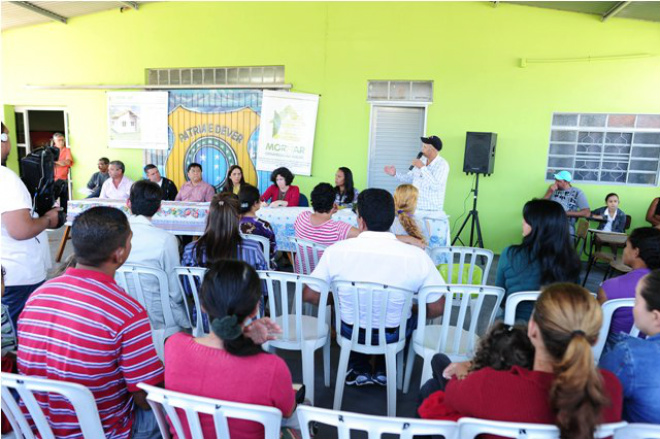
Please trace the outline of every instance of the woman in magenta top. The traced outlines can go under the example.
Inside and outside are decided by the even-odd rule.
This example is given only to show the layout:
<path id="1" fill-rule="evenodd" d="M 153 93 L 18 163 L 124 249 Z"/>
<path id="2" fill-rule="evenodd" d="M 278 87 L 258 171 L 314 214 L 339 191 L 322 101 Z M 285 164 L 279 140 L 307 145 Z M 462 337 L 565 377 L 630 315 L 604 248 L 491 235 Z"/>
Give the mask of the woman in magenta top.
<path id="1" fill-rule="evenodd" d="M 652 227 L 643 227 L 633 230 L 626 243 L 623 253 L 622 262 L 633 269 L 630 272 L 603 282 L 598 292 L 598 299 L 601 304 L 608 300 L 623 298 L 634 298 L 637 285 L 640 279 L 653 270 L 660 268 L 660 230 Z M 621 334 L 628 334 L 633 326 L 633 315 L 632 308 L 624 308 L 618 310 L 613 314 L 607 341 L 605 346 L 604 353 L 608 351 L 619 341 L 623 338 Z"/>
<path id="2" fill-rule="evenodd" d="M 271 180 L 273 184 L 267 189 L 261 197 L 261 200 L 268 203 L 270 207 L 295 207 L 299 206 L 299 198 L 300 196 L 299 187 L 291 185 L 294 177 L 290 170 L 285 167 L 281 167 L 274 170 L 271 175 Z"/>
<path id="3" fill-rule="evenodd" d="M 500 421 L 553 424 L 558 426 L 561 438 L 582 439 L 593 439 L 596 427 L 602 423 L 619 422 L 622 418 L 622 387 L 615 375 L 607 371 L 596 369 L 591 346 L 596 342 L 602 322 L 602 310 L 598 303 L 588 291 L 574 284 L 564 283 L 551 285 L 543 289 L 528 326 L 528 334 L 535 349 L 532 371 L 514 365 L 509 371 L 497 371 L 489 367 L 471 373 L 463 380 L 451 379 L 444 393 L 436 392 L 424 402 L 442 395 L 443 400 L 433 414 L 420 408 L 427 418 L 446 419 L 446 413 L 457 413 L 459 417 L 472 417 Z"/>
<path id="4" fill-rule="evenodd" d="M 212 331 L 208 335 L 196 338 L 181 332 L 170 337 L 165 343 L 165 389 L 201 396 L 229 401 L 275 407 L 287 418 L 293 415 L 296 405 L 291 375 L 284 361 L 279 357 L 264 352 L 259 345 L 269 339 L 268 333 L 278 331 L 278 327 L 267 319 L 259 319 L 246 326 L 247 321 L 255 317 L 261 294 L 261 282 L 255 270 L 248 264 L 235 260 L 222 260 L 209 268 L 201 287 L 202 306 L 209 316 Z M 231 418 L 228 422 L 231 439 L 252 439 L 264 437 L 264 429 L 259 423 Z M 213 418 L 209 415 L 201 415 L 200 420 L 205 439 L 216 439 Z M 179 412 L 184 431 L 188 431 L 188 424 L 184 412 Z"/>

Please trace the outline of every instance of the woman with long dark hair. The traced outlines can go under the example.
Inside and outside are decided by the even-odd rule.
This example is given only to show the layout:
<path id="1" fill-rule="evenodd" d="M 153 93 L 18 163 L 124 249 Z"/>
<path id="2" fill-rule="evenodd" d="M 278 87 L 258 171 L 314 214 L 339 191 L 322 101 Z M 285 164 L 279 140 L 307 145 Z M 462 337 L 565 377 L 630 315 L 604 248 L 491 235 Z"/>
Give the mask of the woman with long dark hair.
<path id="1" fill-rule="evenodd" d="M 601 308 L 596 299 L 586 290 L 578 285 L 567 283 L 558 283 L 545 287 L 536 304 L 527 332 L 534 349 L 533 365 L 531 370 L 515 365 L 509 370 L 501 371 L 488 367 L 472 372 L 463 379 L 451 379 L 447 385 L 443 404 L 461 417 L 470 417 L 500 421 L 551 424 L 555 424 L 559 429 L 559 436 L 563 439 L 593 439 L 598 424 L 621 421 L 623 390 L 617 378 L 611 372 L 599 370 L 595 365 L 592 347 L 596 342 L 603 319 Z"/>
<path id="2" fill-rule="evenodd" d="M 296 405 L 291 375 L 285 362 L 277 356 L 264 352 L 259 344 L 273 338 L 270 334 L 280 331 L 278 327 L 268 319 L 260 319 L 247 324 L 256 316 L 261 295 L 261 282 L 255 270 L 243 261 L 221 260 L 210 266 L 201 287 L 202 306 L 209 317 L 211 333 L 199 338 L 180 332 L 170 337 L 165 344 L 165 389 L 199 396 L 243 403 L 275 407 L 287 418 L 293 415 Z M 262 425 L 249 421 L 230 419 L 228 424 L 231 438 L 263 438 L 264 432 Z M 216 438 L 213 418 L 209 415 L 200 415 L 200 421 L 205 438 Z M 181 419 L 185 432 L 188 426 L 184 415 Z"/>
<path id="3" fill-rule="evenodd" d="M 335 204 L 340 208 L 352 208 L 353 204 L 357 202 L 358 191 L 355 189 L 354 184 L 352 171 L 346 167 L 340 167 L 335 174 L 335 186 L 334 190 L 336 195 L 335 200 Z"/>
<path id="4" fill-rule="evenodd" d="M 245 183 L 243 171 L 241 167 L 237 165 L 232 165 L 228 170 L 225 184 L 223 188 L 223 192 L 231 192 L 238 195 L 240 189 Z"/>
<path id="5" fill-rule="evenodd" d="M 580 270 L 580 261 L 574 249 L 569 231 L 568 219 L 562 205 L 551 200 L 539 199 L 527 202 L 524 207 L 522 224 L 523 238 L 522 243 L 505 248 L 500 257 L 497 269 L 496 286 L 504 288 L 507 296 L 514 292 L 527 291 L 537 291 L 544 285 L 557 282 L 578 282 Z M 516 320 L 529 320 L 534 304 L 526 301 L 517 307 Z"/>

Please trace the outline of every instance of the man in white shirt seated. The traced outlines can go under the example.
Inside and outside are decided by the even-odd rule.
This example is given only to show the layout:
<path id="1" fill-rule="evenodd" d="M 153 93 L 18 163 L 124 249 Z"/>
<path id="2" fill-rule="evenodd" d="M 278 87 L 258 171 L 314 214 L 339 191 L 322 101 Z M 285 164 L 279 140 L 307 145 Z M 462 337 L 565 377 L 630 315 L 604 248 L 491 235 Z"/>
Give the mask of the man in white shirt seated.
<path id="1" fill-rule="evenodd" d="M 128 219 L 133 234 L 131 240 L 131 252 L 125 263 L 130 264 L 136 264 L 162 270 L 168 275 L 168 283 L 170 303 L 174 319 L 175 326 L 165 327 L 158 282 L 155 277 L 146 275 L 141 276 L 141 285 L 145 296 L 147 313 L 152 324 L 154 344 L 161 355 L 163 343 L 166 338 L 184 328 L 190 328 L 190 324 L 183 302 L 183 295 L 179 292 L 177 277 L 173 267 L 179 266 L 179 259 L 178 242 L 175 236 L 153 225 L 151 219 L 161 207 L 162 190 L 157 184 L 147 180 L 141 180 L 133 184 L 130 193 L 130 197 L 127 203 L 133 215 Z M 128 286 L 129 292 L 134 288 L 131 275 Z"/>
<path id="2" fill-rule="evenodd" d="M 368 189 L 358 194 L 357 205 L 357 215 L 358 227 L 361 232 L 356 238 L 337 242 L 326 250 L 311 276 L 322 279 L 330 283 L 338 280 L 374 282 L 417 292 L 424 287 L 432 285 L 441 285 L 445 283 L 429 256 L 422 249 L 401 242 L 389 231 L 395 216 L 393 196 L 383 189 Z M 352 352 L 349 362 L 349 369 L 346 381 L 348 385 L 362 385 L 377 384 L 385 386 L 387 382 L 383 356 L 376 357 L 375 373 L 371 373 L 369 356 Z M 386 340 L 390 342 L 398 339 L 398 328 L 400 323 L 403 300 L 392 300 L 387 308 L 386 327 Z M 351 312 L 352 296 L 348 293 L 338 292 L 342 302 L 342 331 L 340 336 L 350 338 L 354 323 L 354 317 Z M 441 315 L 444 310 L 444 299 L 440 299 L 427 305 L 427 311 L 430 318 Z M 308 287 L 304 287 L 303 300 L 318 305 L 319 293 Z M 407 337 L 411 336 L 416 317 L 408 314 Z M 364 323 L 360 321 L 360 326 L 365 327 Z"/>
<path id="3" fill-rule="evenodd" d="M 108 170 L 110 177 L 103 184 L 99 198 L 106 199 L 117 199 L 124 200 L 128 199 L 130 195 L 130 191 L 133 181 L 124 176 L 125 169 L 124 162 L 118 161 L 111 161 Z"/>

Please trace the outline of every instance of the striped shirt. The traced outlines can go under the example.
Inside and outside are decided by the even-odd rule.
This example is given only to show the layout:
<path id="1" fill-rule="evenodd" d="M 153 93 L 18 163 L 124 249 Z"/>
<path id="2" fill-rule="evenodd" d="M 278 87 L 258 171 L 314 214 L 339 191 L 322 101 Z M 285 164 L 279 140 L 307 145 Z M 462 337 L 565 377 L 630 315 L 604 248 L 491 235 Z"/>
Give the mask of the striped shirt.
<path id="1" fill-rule="evenodd" d="M 321 245 L 329 246 L 339 241 L 347 239 L 349 233 L 351 229 L 352 225 L 340 221 L 336 221 L 331 219 L 317 226 L 313 225 L 311 221 L 312 212 L 308 211 L 304 211 L 299 214 L 294 223 L 295 237 L 314 242 Z M 313 271 L 315 267 L 313 255 L 309 254 L 309 258 L 311 271 Z M 299 266 L 296 255 L 296 271 L 299 271 Z M 322 256 L 323 252 L 319 252 L 318 259 Z M 311 252 L 312 248 L 307 250 Z"/>
<path id="2" fill-rule="evenodd" d="M 133 401 L 130 393 L 138 391 L 137 384 L 141 382 L 156 385 L 164 381 L 164 371 L 153 345 L 147 314 L 138 302 L 129 296 L 117 285 L 112 277 L 100 272 L 69 268 L 63 276 L 48 281 L 32 294 L 19 318 L 18 329 L 18 369 L 20 374 L 82 384 L 92 391 L 95 398 L 101 421 L 107 438 L 124 439 L 129 437 L 133 419 Z M 73 408 L 65 399 L 55 394 L 37 393 L 36 397 L 57 438 L 83 438 Z"/>
<path id="3" fill-rule="evenodd" d="M 238 259 L 251 265 L 257 270 L 268 270 L 269 268 L 264 255 L 262 247 L 258 242 L 245 239 L 242 239 L 239 246 Z M 182 257 L 181 264 L 187 267 L 193 267 L 200 266 L 196 259 L 196 247 L 197 241 L 189 243 L 185 246 Z M 201 266 L 205 266 L 207 261 L 206 252 L 202 251 L 202 262 Z"/>

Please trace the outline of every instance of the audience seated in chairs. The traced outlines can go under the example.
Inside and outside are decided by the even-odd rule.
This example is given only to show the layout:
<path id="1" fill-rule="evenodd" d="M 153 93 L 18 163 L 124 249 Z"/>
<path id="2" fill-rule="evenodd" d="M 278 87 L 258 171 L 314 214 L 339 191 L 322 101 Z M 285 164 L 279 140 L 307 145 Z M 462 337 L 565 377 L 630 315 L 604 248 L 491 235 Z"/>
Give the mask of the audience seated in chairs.
<path id="1" fill-rule="evenodd" d="M 357 197 L 359 193 L 357 189 L 355 189 L 354 184 L 352 171 L 346 167 L 340 167 L 335 174 L 335 186 L 334 190 L 336 195 L 335 202 L 338 208 L 352 208 L 357 201 Z"/>
<path id="2" fill-rule="evenodd" d="M 201 293 L 202 306 L 209 316 L 211 331 L 208 335 L 196 338 L 184 333 L 175 334 L 167 340 L 165 347 L 165 381 L 167 389 L 199 396 L 244 403 L 277 407 L 286 418 L 293 416 L 296 404 L 291 375 L 286 363 L 280 357 L 264 352 L 259 345 L 273 338 L 269 334 L 282 331 L 266 317 L 245 325 L 256 316 L 261 295 L 261 281 L 255 270 L 248 263 L 232 260 L 221 260 L 210 266 L 202 284 Z M 263 437 L 263 426 L 247 421 L 229 419 L 229 428 L 232 439 Z M 201 415 L 201 425 L 205 438 L 215 438 L 213 419 L 208 415 Z M 182 419 L 184 430 L 188 429 L 185 415 Z"/>
<path id="3" fill-rule="evenodd" d="M 534 355 L 534 348 L 527 334 L 527 327 L 519 325 L 510 326 L 500 321 L 494 324 L 489 330 L 485 338 L 481 340 L 472 360 L 464 362 L 454 363 L 444 354 L 436 354 L 431 361 L 433 377 L 426 382 L 420 391 L 420 398 L 423 402 L 418 411 L 421 417 L 427 419 L 434 419 L 438 418 L 458 420 L 460 413 L 448 410 L 444 404 L 444 390 L 450 378 L 464 379 L 468 374 L 487 367 L 499 371 L 509 371 L 514 365 L 525 369 L 532 370 Z"/>
<path id="4" fill-rule="evenodd" d="M 275 234 L 270 224 L 266 221 L 257 217 L 256 213 L 261 207 L 261 203 L 259 191 L 255 186 L 245 183 L 240 186 L 241 188 L 238 195 L 240 204 L 240 232 L 244 234 L 252 234 L 262 236 L 268 239 L 270 243 L 270 252 L 271 266 L 276 267 L 276 258 L 277 246 Z"/>
<path id="5" fill-rule="evenodd" d="M 182 296 L 179 291 L 177 278 L 174 268 L 179 265 L 178 241 L 174 235 L 153 225 L 151 219 L 161 207 L 162 189 L 156 183 L 146 180 L 140 180 L 133 184 L 128 202 L 129 207 L 133 215 L 128 219 L 132 230 L 131 251 L 125 263 L 136 264 L 162 270 L 168 275 L 168 282 L 170 305 L 175 322 L 178 326 L 166 328 L 162 309 L 158 280 L 152 276 L 141 276 L 141 284 L 147 303 L 146 308 L 154 330 L 154 339 L 159 339 L 162 347 L 162 340 L 172 334 L 190 326 Z M 132 283 L 136 279 L 130 278 L 128 288 L 135 288 Z"/>
<path id="6" fill-rule="evenodd" d="M 295 207 L 299 206 L 300 196 L 300 192 L 298 187 L 291 184 L 294 180 L 294 176 L 289 169 L 285 167 L 281 167 L 274 170 L 271 174 L 271 181 L 273 184 L 269 187 L 267 189 L 261 197 L 261 200 L 267 203 L 271 207 Z"/>
<path id="7" fill-rule="evenodd" d="M 660 268 L 660 230 L 650 227 L 643 227 L 633 230 L 626 243 L 623 254 L 623 263 L 633 269 L 629 273 L 604 281 L 598 291 L 598 299 L 600 303 L 613 299 L 628 298 L 634 298 L 637 285 L 640 280 L 652 270 Z M 605 353 L 629 333 L 633 325 L 633 314 L 629 308 L 617 310 L 613 315 L 607 342 L 604 349 Z"/>
<path id="8" fill-rule="evenodd" d="M 72 241 L 78 268 L 69 268 L 64 275 L 46 282 L 31 295 L 19 320 L 18 370 L 20 374 L 83 384 L 91 390 L 96 401 L 105 433 L 108 437 L 159 438 L 156 422 L 145 400 L 145 393 L 136 387 L 139 382 L 155 385 L 163 383 L 163 368 L 154 348 L 147 314 L 140 304 L 121 289 L 114 280 L 115 271 L 124 263 L 131 251 L 131 230 L 125 214 L 120 210 L 110 207 L 94 207 L 77 216 L 72 225 Z M 82 434 L 69 403 L 50 399 L 46 393 L 36 396 L 52 427 L 56 437 L 73 437 Z"/>
<path id="9" fill-rule="evenodd" d="M 660 382 L 658 378 L 657 368 L 660 360 L 660 270 L 655 270 L 638 281 L 636 289 L 634 313 L 634 323 L 641 332 L 647 335 L 646 339 L 625 335 L 614 347 L 610 352 L 601 357 L 600 366 L 616 374 L 622 384 L 624 397 L 623 412 L 623 419 L 629 422 L 660 424 Z"/>
<path id="10" fill-rule="evenodd" d="M 394 194 L 394 200 L 396 215 L 390 231 L 396 235 L 398 239 L 410 244 L 416 245 L 422 248 L 426 248 L 427 240 L 423 232 L 426 228 L 422 221 L 414 215 L 417 209 L 417 203 L 419 191 L 416 187 L 410 184 L 402 184 L 397 187 Z"/>
<path id="11" fill-rule="evenodd" d="M 457 412 L 459 416 L 505 421 L 557 424 L 562 438 L 583 439 L 592 438 L 597 424 L 620 421 L 622 409 L 622 388 L 615 375 L 607 371 L 599 371 L 594 364 L 592 346 L 596 341 L 602 321 L 602 312 L 598 303 L 588 291 L 576 285 L 565 283 L 551 285 L 545 288 L 538 300 L 528 328 L 528 335 L 535 349 L 532 371 L 516 365 L 502 372 L 489 367 L 471 373 L 463 380 L 453 379 L 447 384 L 444 396 L 444 410 L 436 410 L 441 416 L 443 412 Z"/>
<path id="12" fill-rule="evenodd" d="M 374 282 L 417 292 L 423 287 L 433 285 L 443 285 L 444 281 L 430 258 L 423 250 L 400 242 L 390 231 L 394 217 L 394 202 L 391 194 L 383 189 L 367 189 L 359 194 L 357 202 L 358 208 L 358 223 L 361 233 L 357 238 L 341 241 L 329 247 L 324 253 L 311 276 L 325 280 L 329 284 L 338 280 Z M 387 385 L 383 356 L 377 357 L 373 374 L 369 362 L 369 356 L 352 352 L 346 381 L 348 385 L 367 385 L 372 384 Z M 430 318 L 441 315 L 444 309 L 444 301 L 440 299 L 427 305 Z M 307 286 L 303 294 L 305 301 L 316 304 L 320 295 Z M 341 336 L 350 339 L 355 321 L 343 321 Z M 402 304 L 390 303 L 387 309 L 388 316 L 400 316 Z M 351 295 L 337 292 L 349 310 Z M 407 335 L 412 335 L 414 318 L 408 315 Z M 387 317 L 387 328 L 398 328 L 400 323 Z M 398 334 L 394 332 L 389 332 L 386 338 L 396 341 Z"/>
<path id="13" fill-rule="evenodd" d="M 609 232 L 624 233 L 626 224 L 626 215 L 622 210 L 618 208 L 619 204 L 619 196 L 615 193 L 609 193 L 605 199 L 606 205 L 597 209 L 592 212 L 592 217 L 596 219 L 605 220 L 598 225 L 598 230 Z"/>
<path id="14" fill-rule="evenodd" d="M 580 271 L 580 262 L 572 244 L 566 214 L 561 205 L 553 201 L 547 200 L 533 200 L 526 203 L 523 209 L 522 233 L 523 239 L 521 244 L 508 247 L 503 250 L 498 263 L 495 286 L 505 288 L 507 296 L 513 293 L 523 291 L 539 291 L 541 286 L 556 282 L 577 282 Z M 529 320 L 533 307 L 533 303 L 521 303 L 516 314 L 516 320 Z"/>

